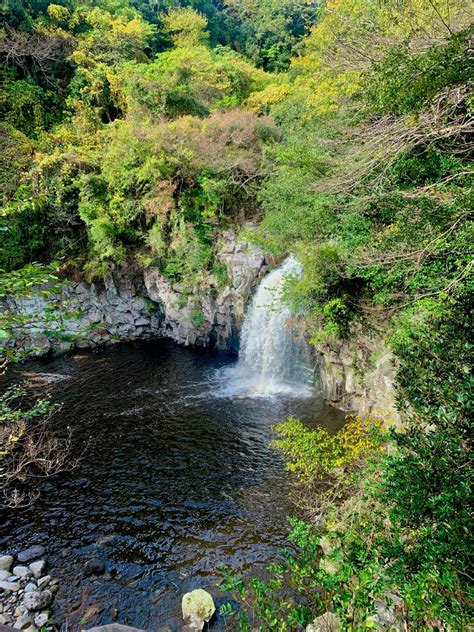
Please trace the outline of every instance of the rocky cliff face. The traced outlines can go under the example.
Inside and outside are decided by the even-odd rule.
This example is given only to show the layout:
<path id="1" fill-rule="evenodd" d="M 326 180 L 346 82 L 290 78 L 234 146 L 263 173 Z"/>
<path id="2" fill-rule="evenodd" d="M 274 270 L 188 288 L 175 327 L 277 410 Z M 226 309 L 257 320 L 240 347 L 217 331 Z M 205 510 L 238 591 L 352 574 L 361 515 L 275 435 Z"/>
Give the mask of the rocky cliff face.
<path id="1" fill-rule="evenodd" d="M 19 316 L 20 327 L 15 332 L 15 346 L 37 357 L 50 353 L 59 354 L 74 348 L 91 348 L 116 342 L 163 337 L 171 338 L 180 344 L 201 346 L 236 352 L 246 303 L 262 275 L 268 267 L 265 255 L 258 246 L 238 241 L 234 231 L 228 230 L 221 237 L 216 258 L 227 267 L 228 281 L 221 286 L 210 272 L 198 288 L 169 283 L 156 268 L 146 269 L 142 275 L 108 277 L 103 283 L 67 282 L 59 296 L 44 298 L 40 290 L 32 297 L 7 301 L 3 308 Z"/>
<path id="2" fill-rule="evenodd" d="M 387 349 L 382 335 L 372 332 L 369 336 L 360 329 L 355 328 L 349 340 L 327 343 L 320 343 L 313 352 L 316 380 L 323 395 L 329 403 L 339 408 L 356 412 L 362 416 L 372 413 L 386 418 L 390 417 L 395 423 L 399 421 L 399 416 L 396 410 L 395 391 L 396 362 L 392 353 Z"/>
<path id="3" fill-rule="evenodd" d="M 29 354 L 38 357 L 52 353 L 56 355 L 67 352 L 73 348 L 91 348 L 120 341 L 153 338 L 159 334 L 162 317 L 159 307 L 146 299 L 143 283 L 139 279 L 123 278 L 118 280 L 110 276 L 101 284 L 78 282 L 67 282 L 59 296 L 44 298 L 39 291 L 30 298 L 9 300 L 4 308 L 19 316 L 20 326 L 15 333 L 15 345 Z"/>
<path id="4" fill-rule="evenodd" d="M 208 273 L 198 287 L 170 283 L 157 268 L 149 268 L 139 275 L 116 278 L 110 277 L 101 284 L 87 284 L 83 282 L 69 282 L 54 302 L 61 306 L 61 317 L 58 321 L 49 317 L 55 310 L 50 298 L 44 299 L 39 292 L 32 297 L 9 301 L 4 307 L 20 315 L 24 324 L 16 332 L 15 346 L 37 356 L 63 353 L 75 348 L 92 348 L 121 341 L 166 337 L 184 345 L 194 345 L 236 353 L 239 347 L 240 332 L 247 303 L 264 274 L 276 264 L 257 245 L 238 240 L 235 231 L 229 230 L 221 235 L 216 259 L 227 268 L 227 281 L 220 284 L 212 273 Z M 370 412 L 390 413 L 396 420 L 394 383 L 395 371 L 393 356 L 386 350 L 381 334 L 365 333 L 360 329 L 354 331 L 351 340 L 320 344 L 312 351 L 316 382 L 326 400 L 334 406 L 364 415 Z"/>
<path id="5" fill-rule="evenodd" d="M 191 289 L 181 284 L 172 284 L 165 279 L 158 269 L 152 268 L 145 271 L 144 278 L 148 296 L 159 306 L 163 315 L 161 329 L 163 335 L 183 345 L 195 345 L 232 352 L 238 352 L 239 334 L 243 320 L 246 303 L 268 266 L 266 257 L 259 247 L 249 243 L 237 241 L 235 233 L 229 230 L 223 234 L 217 259 L 227 267 L 228 283 L 221 288 L 214 276 L 209 274 L 202 285 Z"/>

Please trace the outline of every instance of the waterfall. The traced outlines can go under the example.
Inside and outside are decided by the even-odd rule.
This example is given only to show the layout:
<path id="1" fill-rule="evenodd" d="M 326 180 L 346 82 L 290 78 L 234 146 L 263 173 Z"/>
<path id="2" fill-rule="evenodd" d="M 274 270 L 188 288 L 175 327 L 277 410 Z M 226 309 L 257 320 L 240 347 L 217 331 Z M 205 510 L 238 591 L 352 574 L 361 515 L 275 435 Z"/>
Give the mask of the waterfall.
<path id="1" fill-rule="evenodd" d="M 301 276 L 302 266 L 290 255 L 279 268 L 272 271 L 261 281 L 246 314 L 242 329 L 239 361 L 233 373 L 234 387 L 248 395 L 270 395 L 278 393 L 295 394 L 299 395 L 310 390 L 308 386 L 308 368 L 306 360 L 306 345 L 297 337 L 290 309 L 282 300 L 286 279 L 290 276 Z"/>

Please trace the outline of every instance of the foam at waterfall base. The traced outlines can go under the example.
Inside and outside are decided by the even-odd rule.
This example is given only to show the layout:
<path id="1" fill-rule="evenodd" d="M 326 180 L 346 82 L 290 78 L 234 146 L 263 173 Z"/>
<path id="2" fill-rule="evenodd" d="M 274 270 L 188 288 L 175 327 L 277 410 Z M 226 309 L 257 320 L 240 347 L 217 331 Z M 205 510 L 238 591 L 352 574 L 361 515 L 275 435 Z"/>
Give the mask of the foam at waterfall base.
<path id="1" fill-rule="evenodd" d="M 271 398 L 281 396 L 287 398 L 292 397 L 299 398 L 314 397 L 315 393 L 314 388 L 307 384 L 289 381 L 281 381 L 277 379 L 269 377 L 265 377 L 258 373 L 254 372 L 238 364 L 237 366 L 225 368 L 219 371 L 217 376 L 219 384 L 219 388 L 213 393 L 219 397 L 244 398 Z"/>

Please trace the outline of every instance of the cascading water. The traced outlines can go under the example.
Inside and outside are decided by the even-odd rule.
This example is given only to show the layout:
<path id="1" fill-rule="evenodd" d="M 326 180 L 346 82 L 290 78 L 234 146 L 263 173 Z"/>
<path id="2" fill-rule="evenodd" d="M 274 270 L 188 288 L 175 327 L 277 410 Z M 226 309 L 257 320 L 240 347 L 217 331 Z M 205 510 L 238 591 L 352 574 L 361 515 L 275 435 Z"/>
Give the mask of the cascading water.
<path id="1" fill-rule="evenodd" d="M 295 394 L 300 395 L 311 390 L 308 386 L 308 366 L 306 360 L 306 345 L 297 337 L 292 320 L 292 313 L 282 299 L 286 279 L 290 276 L 300 276 L 303 269 L 293 256 L 289 256 L 279 268 L 272 271 L 262 281 L 253 299 L 245 318 L 242 330 L 239 360 L 237 366 L 233 371 L 233 386 L 247 395 L 270 395 L 278 393 Z"/>

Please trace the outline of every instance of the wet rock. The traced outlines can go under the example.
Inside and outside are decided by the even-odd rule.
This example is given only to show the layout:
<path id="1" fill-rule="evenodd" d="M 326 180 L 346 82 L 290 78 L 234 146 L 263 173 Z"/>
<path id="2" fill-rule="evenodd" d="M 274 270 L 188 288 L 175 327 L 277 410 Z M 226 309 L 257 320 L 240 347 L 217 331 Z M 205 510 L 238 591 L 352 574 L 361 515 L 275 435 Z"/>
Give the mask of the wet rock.
<path id="1" fill-rule="evenodd" d="M 97 558 L 92 559 L 87 561 L 84 566 L 84 573 L 86 576 L 97 575 L 101 574 L 105 572 L 105 563 L 101 560 Z"/>
<path id="2" fill-rule="evenodd" d="M 6 570 L 2 570 L 1 572 L 0 570 L 0 581 L 8 581 L 11 576 L 12 576 L 10 572 Z"/>
<path id="3" fill-rule="evenodd" d="M 38 561 L 34 562 L 29 565 L 29 568 L 33 575 L 36 579 L 40 578 L 44 571 L 46 567 L 46 563 L 43 559 Z"/>
<path id="4" fill-rule="evenodd" d="M 44 547 L 40 545 L 35 545 L 20 552 L 17 557 L 20 562 L 29 562 L 41 557 L 45 551 Z"/>
<path id="5" fill-rule="evenodd" d="M 24 589 L 25 592 L 30 592 L 35 591 L 39 588 L 38 587 L 35 583 L 31 582 L 27 583 Z"/>
<path id="6" fill-rule="evenodd" d="M 3 555 L 5 556 L 0 556 L 0 571 L 9 571 L 12 565 L 13 561 L 13 556 L 9 555 Z"/>
<path id="7" fill-rule="evenodd" d="M 338 632 L 342 630 L 342 625 L 340 620 L 335 614 L 330 612 L 327 612 L 322 615 L 314 620 L 312 624 L 311 624 L 306 627 L 306 632 Z"/>
<path id="8" fill-rule="evenodd" d="M 15 566 L 13 569 L 13 574 L 18 577 L 21 578 L 27 578 L 27 577 L 31 576 L 32 572 L 29 567 L 23 566 Z"/>
<path id="9" fill-rule="evenodd" d="M 189 625 L 191 629 L 198 630 L 203 630 L 205 623 L 209 622 L 215 612 L 215 607 L 213 599 L 209 593 L 202 589 L 198 589 L 185 594 L 182 599 L 182 612 L 184 621 Z"/>
<path id="10" fill-rule="evenodd" d="M 42 610 L 48 607 L 52 600 L 52 593 L 47 590 L 43 591 L 34 591 L 28 592 L 24 594 L 24 604 L 29 611 L 35 611 Z"/>
<path id="11" fill-rule="evenodd" d="M 6 590 L 12 592 L 16 592 L 20 590 L 20 585 L 18 582 L 0 581 L 0 589 Z"/>

